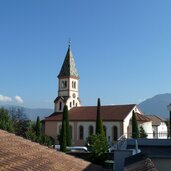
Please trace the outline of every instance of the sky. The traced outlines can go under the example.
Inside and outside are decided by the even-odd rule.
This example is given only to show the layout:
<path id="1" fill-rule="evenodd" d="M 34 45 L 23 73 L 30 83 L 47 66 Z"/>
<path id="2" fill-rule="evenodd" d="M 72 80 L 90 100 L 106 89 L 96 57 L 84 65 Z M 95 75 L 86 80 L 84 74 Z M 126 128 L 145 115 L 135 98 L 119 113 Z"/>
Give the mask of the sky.
<path id="1" fill-rule="evenodd" d="M 31 108 L 53 108 L 53 102 L 57 95 L 58 82 L 57 78 L 67 51 L 69 38 L 71 41 L 71 49 L 80 78 L 79 83 L 79 93 L 82 105 L 96 105 L 98 96 L 100 97 L 102 105 L 138 103 L 157 94 L 167 93 L 171 93 L 171 9 L 171 0 L 104 0 L 61 0 L 0 0 L 0 104 L 8 104 L 19 105 Z"/>

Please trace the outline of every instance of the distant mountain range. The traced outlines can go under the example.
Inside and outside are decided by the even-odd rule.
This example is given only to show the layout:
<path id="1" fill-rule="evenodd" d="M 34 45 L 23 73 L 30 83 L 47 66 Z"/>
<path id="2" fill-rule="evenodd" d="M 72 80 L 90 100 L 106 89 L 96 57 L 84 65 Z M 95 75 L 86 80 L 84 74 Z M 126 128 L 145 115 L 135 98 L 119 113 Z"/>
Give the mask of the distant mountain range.
<path id="1" fill-rule="evenodd" d="M 145 115 L 146 114 L 157 115 L 162 117 L 165 118 L 169 118 L 169 112 L 167 110 L 167 104 L 168 106 L 171 102 L 171 93 L 168 93 L 164 94 L 160 94 L 146 100 L 142 102 L 138 105 L 139 107 Z M 37 116 L 39 116 L 41 120 L 53 113 L 54 110 L 49 108 L 27 108 L 19 106 L 3 105 L 4 108 L 9 109 L 13 107 L 19 108 L 23 108 L 24 113 L 25 113 L 28 118 L 28 119 L 32 120 L 36 120 Z M 0 106 L 1 108 L 2 106 L 2 105 Z"/>
<path id="2" fill-rule="evenodd" d="M 22 108 L 24 113 L 26 114 L 27 118 L 33 121 L 36 121 L 37 117 L 38 116 L 39 116 L 41 120 L 53 113 L 54 110 L 49 108 L 28 108 L 19 106 L 7 105 L 1 105 L 0 107 L 4 107 L 5 109 L 18 108 Z"/>
<path id="3" fill-rule="evenodd" d="M 152 114 L 160 116 L 164 118 L 169 118 L 169 112 L 167 111 L 167 107 L 171 102 L 171 93 L 167 93 L 165 94 L 160 94 L 148 99 L 144 101 L 138 105 L 140 109 L 141 109 L 144 114 Z"/>

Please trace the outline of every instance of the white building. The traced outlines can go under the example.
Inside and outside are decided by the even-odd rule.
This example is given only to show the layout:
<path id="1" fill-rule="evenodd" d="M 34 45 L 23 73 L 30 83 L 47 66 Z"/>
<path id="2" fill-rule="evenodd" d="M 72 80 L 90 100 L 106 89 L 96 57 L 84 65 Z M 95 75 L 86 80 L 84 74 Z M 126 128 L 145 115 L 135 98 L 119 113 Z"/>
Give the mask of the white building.
<path id="1" fill-rule="evenodd" d="M 58 77 L 58 95 L 54 102 L 55 106 L 54 109 L 54 113 L 52 114 L 44 120 L 45 126 L 45 134 L 52 137 L 56 139 L 56 138 L 60 131 L 62 122 L 62 114 L 64 105 L 68 105 L 69 113 L 70 128 L 72 135 L 72 139 L 73 145 L 81 145 L 85 144 L 87 137 L 95 132 L 96 114 L 97 106 L 81 106 L 80 101 L 78 88 L 79 84 L 79 77 L 75 66 L 74 59 L 71 52 L 70 46 L 69 45 L 66 56 Z M 132 112 L 134 111 L 136 114 L 138 123 L 142 125 L 145 130 L 148 134 L 148 138 L 152 138 L 152 124 L 150 119 L 143 115 L 143 114 L 138 108 L 135 104 L 129 104 L 127 105 L 119 105 L 101 106 L 101 116 L 103 121 L 106 138 L 111 142 L 115 142 L 119 137 L 123 135 L 126 137 L 131 137 L 132 128 L 131 127 Z M 86 96 L 92 96 L 90 94 Z"/>
<path id="2" fill-rule="evenodd" d="M 155 115 L 147 115 L 147 116 L 152 122 L 153 134 L 153 138 L 162 139 L 167 139 L 168 135 L 167 134 L 168 130 L 167 132 L 167 126 L 165 122 L 166 120 L 163 119 Z"/>

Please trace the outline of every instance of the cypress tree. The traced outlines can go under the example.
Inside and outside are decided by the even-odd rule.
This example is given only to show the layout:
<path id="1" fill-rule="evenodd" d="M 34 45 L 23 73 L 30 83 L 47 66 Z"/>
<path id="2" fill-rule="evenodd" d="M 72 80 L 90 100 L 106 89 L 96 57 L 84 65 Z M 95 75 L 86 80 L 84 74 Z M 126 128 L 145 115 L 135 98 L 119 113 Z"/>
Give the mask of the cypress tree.
<path id="1" fill-rule="evenodd" d="M 68 108 L 67 105 L 65 105 L 63 111 L 63 115 L 62 126 L 60 138 L 61 142 L 60 143 L 61 147 L 61 151 L 65 152 L 66 150 L 66 146 L 70 146 L 71 144 L 71 136 L 69 126 L 68 112 Z"/>
<path id="2" fill-rule="evenodd" d="M 133 109 L 132 116 L 132 138 L 139 138 L 139 130 L 137 120 L 136 121 L 136 116 L 134 111 Z"/>
<path id="3" fill-rule="evenodd" d="M 66 139 L 66 122 L 64 119 L 62 122 L 61 136 L 60 149 L 62 152 L 66 152 L 66 144 L 67 146 Z"/>
<path id="4" fill-rule="evenodd" d="M 64 112 L 66 123 L 66 142 L 67 146 L 71 146 L 71 134 L 69 124 L 68 112 L 68 108 L 66 104 L 64 107 Z"/>
<path id="5" fill-rule="evenodd" d="M 97 105 L 97 110 L 96 123 L 96 134 L 99 134 L 104 135 L 103 123 L 102 122 L 100 110 L 101 105 L 100 102 L 100 98 L 98 98 Z"/>
<path id="6" fill-rule="evenodd" d="M 40 120 L 39 116 L 37 116 L 36 125 L 35 126 L 35 130 L 37 138 L 39 138 L 41 134 L 41 127 Z"/>

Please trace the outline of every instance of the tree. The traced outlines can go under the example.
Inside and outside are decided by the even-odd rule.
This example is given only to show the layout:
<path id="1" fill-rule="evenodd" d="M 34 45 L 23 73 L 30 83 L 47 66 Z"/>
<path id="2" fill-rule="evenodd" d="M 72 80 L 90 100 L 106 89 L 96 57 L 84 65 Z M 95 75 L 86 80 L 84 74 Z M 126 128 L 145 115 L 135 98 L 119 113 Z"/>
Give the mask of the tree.
<path id="1" fill-rule="evenodd" d="M 132 138 L 139 138 L 139 130 L 137 121 L 135 112 L 134 111 L 133 109 L 132 114 Z"/>
<path id="2" fill-rule="evenodd" d="M 101 163 L 104 162 L 105 158 L 105 154 L 108 150 L 109 147 L 105 136 L 100 134 L 95 134 L 90 136 L 89 136 L 87 141 L 88 141 L 89 146 L 89 150 L 90 150 L 92 155 L 91 157 L 93 162 L 97 163 Z"/>
<path id="3" fill-rule="evenodd" d="M 69 125 L 69 121 L 68 112 L 68 108 L 66 104 L 64 107 L 64 113 L 66 121 L 66 142 L 67 146 L 71 146 L 71 133 Z"/>
<path id="4" fill-rule="evenodd" d="M 65 152 L 66 151 L 66 147 L 67 145 L 70 146 L 71 144 L 71 136 L 69 126 L 68 112 L 68 108 L 67 105 L 65 105 L 63 110 L 63 114 L 62 127 L 60 135 L 60 138 L 59 138 L 61 142 L 60 141 L 60 145 L 61 151 Z"/>
<path id="5" fill-rule="evenodd" d="M 92 153 L 92 161 L 96 163 L 100 163 L 104 161 L 105 157 L 105 152 L 107 152 L 109 147 L 104 133 L 103 124 L 101 117 L 100 108 L 100 98 L 98 98 L 97 104 L 97 108 L 96 125 L 96 134 L 94 135 L 92 135 L 88 137 L 87 142 L 89 149 Z"/>
<path id="6" fill-rule="evenodd" d="M 25 113 L 24 114 L 24 109 L 22 108 L 13 107 L 9 109 L 9 114 L 11 115 L 13 124 L 14 124 L 15 132 L 15 134 L 23 137 L 26 137 L 26 133 L 28 129 L 30 124 L 30 120 L 28 120 L 28 119 Z"/>
<path id="7" fill-rule="evenodd" d="M 8 113 L 8 111 L 3 108 L 0 108 L 0 129 L 2 129 L 10 132 L 14 132 L 14 128 L 11 117 L 10 116 Z"/>
<path id="8" fill-rule="evenodd" d="M 139 134 L 140 138 L 146 138 L 148 136 L 143 127 L 141 125 L 140 128 Z"/>
<path id="9" fill-rule="evenodd" d="M 41 136 L 41 128 L 40 119 L 38 115 L 37 118 L 35 128 L 36 136 L 39 137 Z"/>
<path id="10" fill-rule="evenodd" d="M 101 105 L 100 104 L 100 98 L 98 98 L 97 105 L 97 110 L 96 123 L 96 134 L 103 134 L 104 135 L 103 123 L 102 122 L 100 110 Z"/>
<path id="11" fill-rule="evenodd" d="M 62 152 L 66 152 L 66 144 L 67 146 L 66 137 L 66 122 L 64 119 L 62 122 L 61 136 L 60 149 Z"/>

